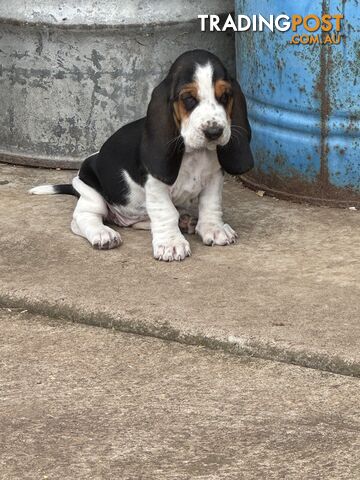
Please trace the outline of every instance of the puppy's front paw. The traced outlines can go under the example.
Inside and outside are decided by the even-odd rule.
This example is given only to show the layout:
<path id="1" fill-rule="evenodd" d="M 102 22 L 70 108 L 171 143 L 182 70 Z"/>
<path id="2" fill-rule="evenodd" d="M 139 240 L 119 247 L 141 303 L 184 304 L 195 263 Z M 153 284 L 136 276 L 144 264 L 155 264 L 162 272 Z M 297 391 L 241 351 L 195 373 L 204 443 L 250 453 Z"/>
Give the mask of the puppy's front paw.
<path id="1" fill-rule="evenodd" d="M 216 224 L 218 225 L 210 224 L 198 224 L 196 228 L 196 232 L 201 236 L 202 240 L 205 245 L 222 245 L 222 246 L 231 244 L 236 242 L 237 235 L 235 231 L 227 224 Z"/>
<path id="2" fill-rule="evenodd" d="M 153 250 L 154 258 L 159 260 L 168 261 L 178 261 L 182 260 L 191 255 L 191 252 L 189 242 L 181 235 L 172 240 L 168 240 L 164 241 L 153 239 Z"/>

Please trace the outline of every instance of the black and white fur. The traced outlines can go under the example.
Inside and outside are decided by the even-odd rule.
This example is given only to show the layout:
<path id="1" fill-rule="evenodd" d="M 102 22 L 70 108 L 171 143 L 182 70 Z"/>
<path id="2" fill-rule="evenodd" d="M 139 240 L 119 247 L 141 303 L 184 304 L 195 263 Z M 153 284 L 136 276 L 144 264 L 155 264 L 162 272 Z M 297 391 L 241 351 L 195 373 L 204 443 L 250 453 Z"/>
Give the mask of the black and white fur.
<path id="1" fill-rule="evenodd" d="M 73 216 L 71 228 L 74 233 L 87 239 L 95 248 L 106 249 L 115 248 L 121 244 L 120 234 L 103 222 L 143 229 L 151 228 L 154 258 L 165 261 L 180 260 L 191 254 L 190 246 L 179 228 L 179 216 L 186 212 L 190 214 L 187 218 L 198 217 L 195 229 L 206 245 L 227 245 L 235 242 L 236 232 L 222 220 L 222 204 L 223 170 L 233 174 L 241 174 L 253 167 L 253 160 L 249 144 L 251 134 L 247 116 L 245 99 L 237 82 L 231 78 L 218 58 L 207 51 L 195 50 L 183 54 L 173 64 L 167 76 L 153 91 L 146 117 L 125 125 L 109 138 L 99 151 L 85 160 L 71 185 L 39 186 L 29 190 L 34 194 L 45 194 L 60 193 L 73 194 L 79 197 Z M 224 98 L 216 99 L 214 85 L 219 79 L 229 83 L 230 88 L 226 95 L 227 102 L 232 102 L 231 117 L 227 111 Z M 183 87 L 189 84 L 196 85 L 197 97 L 179 97 Z M 187 113 L 178 122 L 173 108 L 180 106 Z M 187 232 L 191 233 L 191 228 L 188 224 Z"/>

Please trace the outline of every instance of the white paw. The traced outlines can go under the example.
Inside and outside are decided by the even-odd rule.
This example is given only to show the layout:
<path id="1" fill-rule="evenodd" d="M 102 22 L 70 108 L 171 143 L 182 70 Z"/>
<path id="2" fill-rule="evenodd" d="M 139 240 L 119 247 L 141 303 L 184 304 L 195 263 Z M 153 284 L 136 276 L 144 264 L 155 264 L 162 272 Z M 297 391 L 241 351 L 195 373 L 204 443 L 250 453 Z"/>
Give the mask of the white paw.
<path id="1" fill-rule="evenodd" d="M 182 213 L 179 218 L 179 227 L 182 233 L 193 234 L 194 234 L 198 219 L 186 213 Z"/>
<path id="2" fill-rule="evenodd" d="M 191 255 L 191 252 L 189 243 L 184 237 L 179 235 L 179 236 L 172 240 L 161 241 L 153 240 L 153 254 L 155 259 L 166 261 L 178 261 L 182 260 Z"/>
<path id="3" fill-rule="evenodd" d="M 205 245 L 228 245 L 236 242 L 237 235 L 235 231 L 227 224 L 220 225 L 208 224 L 204 224 L 196 226 L 196 231 L 201 237 Z"/>
<path id="4" fill-rule="evenodd" d="M 120 234 L 114 230 L 104 225 L 103 227 L 93 234 L 91 236 L 90 242 L 95 249 L 112 249 L 118 247 L 122 242 Z"/>

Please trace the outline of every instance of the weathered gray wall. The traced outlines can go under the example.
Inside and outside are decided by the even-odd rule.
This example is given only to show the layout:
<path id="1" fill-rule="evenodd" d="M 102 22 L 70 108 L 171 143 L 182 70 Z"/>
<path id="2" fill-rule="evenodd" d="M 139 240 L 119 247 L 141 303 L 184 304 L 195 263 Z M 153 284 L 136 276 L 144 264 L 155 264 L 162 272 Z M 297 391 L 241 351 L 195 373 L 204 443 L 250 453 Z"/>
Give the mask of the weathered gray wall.
<path id="1" fill-rule="evenodd" d="M 120 2 L 113 0 L 73 2 L 25 1 L 16 0 L 6 4 L 0 1 L 0 160 L 48 166 L 75 167 L 88 154 L 99 149 L 105 139 L 122 125 L 144 115 L 152 89 L 163 78 L 174 59 L 184 51 L 194 48 L 205 48 L 219 55 L 234 73 L 234 38 L 230 33 L 200 32 L 199 13 L 224 13 L 232 10 L 232 0 L 174 1 L 128 0 Z"/>

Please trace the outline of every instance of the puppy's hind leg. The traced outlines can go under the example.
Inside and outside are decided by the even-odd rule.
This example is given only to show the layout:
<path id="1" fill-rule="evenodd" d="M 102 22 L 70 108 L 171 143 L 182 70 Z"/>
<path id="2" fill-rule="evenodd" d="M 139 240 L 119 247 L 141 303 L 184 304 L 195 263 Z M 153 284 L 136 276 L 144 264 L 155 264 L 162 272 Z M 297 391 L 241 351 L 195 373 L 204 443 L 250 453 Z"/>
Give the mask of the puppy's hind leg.
<path id="1" fill-rule="evenodd" d="M 151 230 L 151 225 L 150 221 L 140 221 L 142 222 L 138 222 L 130 226 L 134 229 L 139 230 Z"/>
<path id="2" fill-rule="evenodd" d="M 110 249 L 118 247 L 122 241 L 119 233 L 109 227 L 104 225 L 102 220 L 107 217 L 108 208 L 104 199 L 97 191 L 85 183 L 76 176 L 73 181 L 73 186 L 80 196 L 74 211 L 71 225 L 71 229 L 74 234 L 81 236 L 87 239 L 95 249 Z"/>

